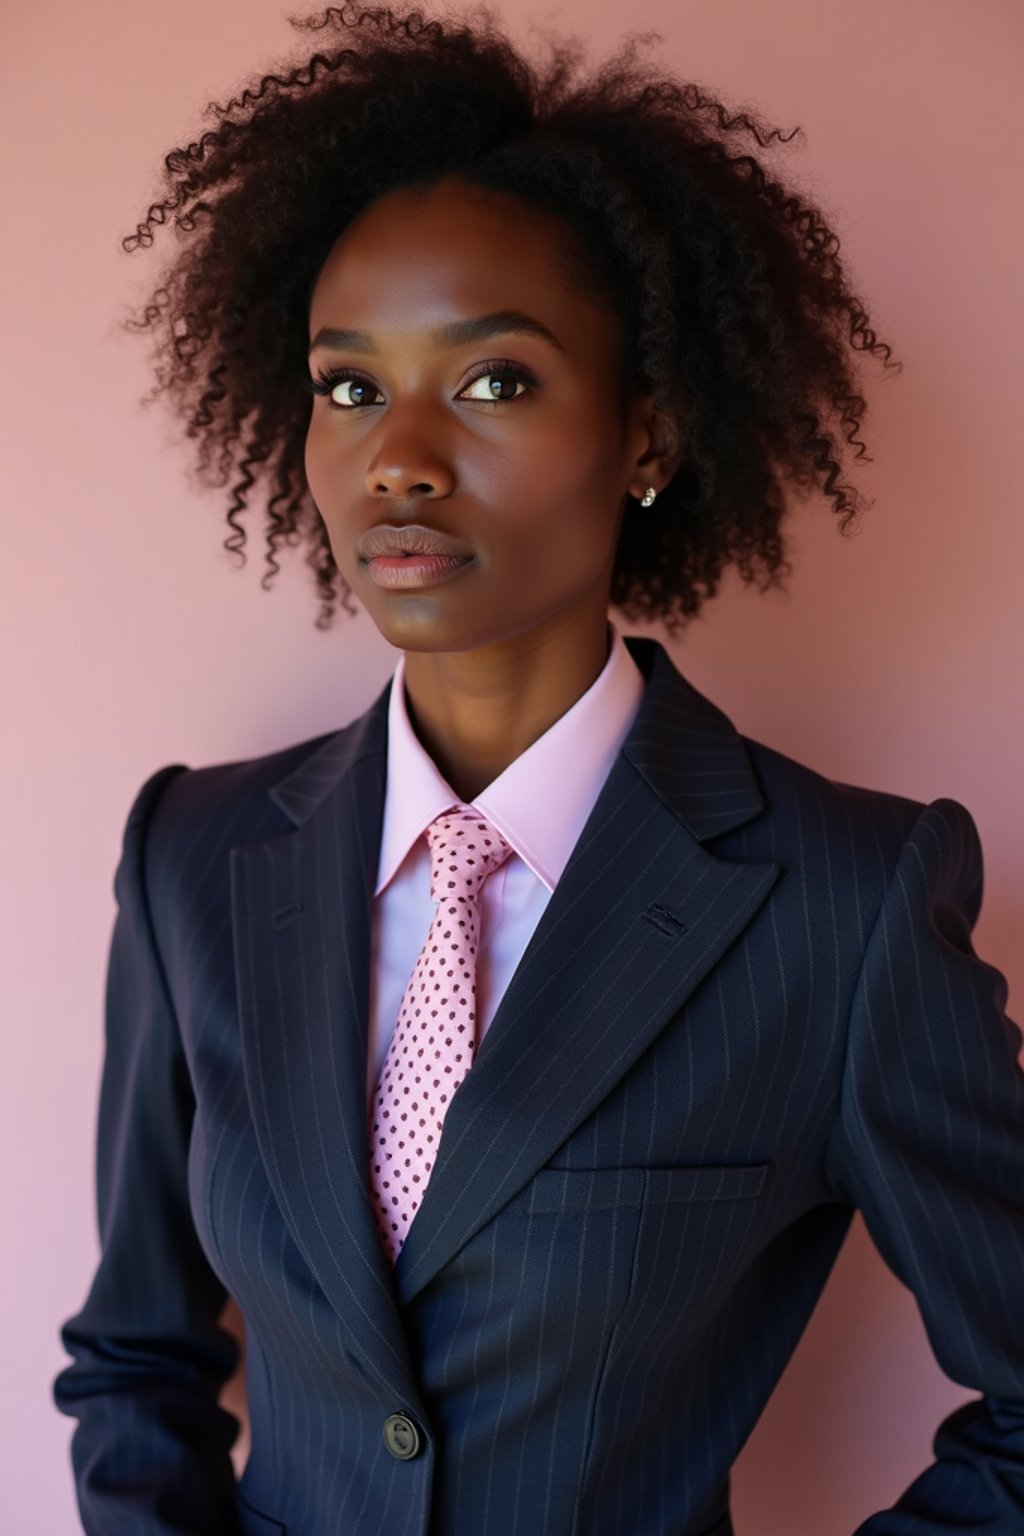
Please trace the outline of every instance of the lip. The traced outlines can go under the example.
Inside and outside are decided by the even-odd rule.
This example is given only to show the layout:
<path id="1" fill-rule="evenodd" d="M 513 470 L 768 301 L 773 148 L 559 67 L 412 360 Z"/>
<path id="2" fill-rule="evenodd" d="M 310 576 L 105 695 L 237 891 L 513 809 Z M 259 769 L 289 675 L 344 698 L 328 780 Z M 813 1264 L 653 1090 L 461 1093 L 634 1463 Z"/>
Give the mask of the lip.
<path id="1" fill-rule="evenodd" d="M 381 524 L 370 529 L 359 541 L 358 556 L 366 562 L 376 556 L 394 557 L 406 555 L 423 556 L 444 556 L 461 560 L 472 558 L 473 552 L 458 541 L 439 531 L 420 524 L 408 524 L 401 526 Z"/>
<path id="2" fill-rule="evenodd" d="M 371 557 L 366 563 L 371 580 L 378 586 L 393 589 L 416 589 L 433 586 L 443 582 L 474 563 L 473 556 L 461 556 L 426 554 L 405 556 L 382 555 Z"/>

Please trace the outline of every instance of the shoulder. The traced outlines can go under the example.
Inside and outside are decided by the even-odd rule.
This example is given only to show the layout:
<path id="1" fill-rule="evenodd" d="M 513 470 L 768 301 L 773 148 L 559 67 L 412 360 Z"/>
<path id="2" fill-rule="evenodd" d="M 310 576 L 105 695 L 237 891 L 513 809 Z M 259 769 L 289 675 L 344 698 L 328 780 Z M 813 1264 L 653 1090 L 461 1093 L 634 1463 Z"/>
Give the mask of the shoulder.
<path id="1" fill-rule="evenodd" d="M 832 779 L 796 759 L 744 735 L 742 739 L 765 802 L 764 812 L 736 834 L 747 857 L 773 858 L 792 871 L 799 871 L 802 885 L 834 904 L 844 892 L 855 891 L 869 907 L 876 906 L 901 869 L 925 862 L 937 872 L 942 865 L 948 878 L 979 883 L 982 855 L 977 829 L 969 810 L 950 796 L 927 801 L 892 791 Z"/>
<path id="2" fill-rule="evenodd" d="M 633 641 L 631 646 L 655 696 L 658 718 L 646 720 L 648 731 L 671 764 L 673 777 L 684 782 L 689 795 L 707 804 L 739 802 L 743 813 L 740 819 L 721 816 L 725 830 L 712 834 L 713 850 L 722 856 L 779 862 L 784 868 L 822 863 L 840 853 L 865 870 L 890 872 L 902 846 L 926 806 L 923 800 L 903 793 L 832 778 L 812 766 L 745 733 L 723 706 L 696 687 L 660 646 Z M 714 813 L 706 821 L 714 828 Z"/>
<path id="3" fill-rule="evenodd" d="M 121 863 L 133 866 L 156 916 L 166 920 L 172 913 L 203 912 L 228 897 L 231 850 L 241 845 L 285 836 L 294 830 L 294 821 L 271 790 L 308 769 L 315 776 L 317 762 L 337 757 L 359 722 L 311 737 L 264 754 L 200 766 L 172 762 L 153 771 L 137 791 L 125 824 Z"/>
<path id="4" fill-rule="evenodd" d="M 770 919 L 781 942 L 789 943 L 786 963 L 796 986 L 801 954 L 809 965 L 830 954 L 851 983 L 883 912 L 902 914 L 914 932 L 941 932 L 962 946 L 979 915 L 984 888 L 984 860 L 978 832 L 970 812 L 952 797 L 927 800 L 831 778 L 796 759 L 745 736 L 743 742 L 763 800 L 762 812 L 709 845 L 717 856 L 738 862 L 755 861 L 778 865 L 778 877 L 773 888 Z"/>
<path id="5" fill-rule="evenodd" d="M 742 739 L 763 794 L 769 814 L 792 822 L 810 835 L 853 834 L 877 839 L 882 845 L 900 845 L 924 808 L 924 801 L 897 792 L 831 778 L 807 764 L 745 735 Z"/>
<path id="6" fill-rule="evenodd" d="M 210 831 L 229 834 L 231 827 L 244 828 L 243 837 L 272 835 L 276 823 L 282 832 L 288 824 L 286 817 L 275 809 L 268 795 L 273 786 L 307 762 L 316 752 L 341 734 L 334 730 L 293 744 L 269 753 L 197 767 L 181 763 L 166 764 L 153 772 L 138 790 L 128 815 L 127 825 L 143 827 L 150 841 L 176 837 L 187 831 L 199 836 Z M 265 823 L 267 829 L 254 832 L 253 827 Z"/>

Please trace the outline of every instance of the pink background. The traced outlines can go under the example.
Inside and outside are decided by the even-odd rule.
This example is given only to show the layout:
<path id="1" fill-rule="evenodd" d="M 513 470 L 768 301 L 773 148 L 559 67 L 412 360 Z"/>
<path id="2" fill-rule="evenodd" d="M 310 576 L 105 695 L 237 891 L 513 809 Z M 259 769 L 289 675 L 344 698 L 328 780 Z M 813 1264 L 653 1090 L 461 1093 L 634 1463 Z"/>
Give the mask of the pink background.
<path id="1" fill-rule="evenodd" d="M 56 1330 L 82 1302 L 97 1256 L 91 1161 L 101 1052 L 103 974 L 113 914 L 112 882 L 126 810 L 143 779 L 162 763 L 202 764 L 260 753 L 347 722 L 378 694 L 398 658 L 363 616 L 319 634 L 308 573 L 296 554 L 269 596 L 259 588 L 261 536 L 241 575 L 222 551 L 222 504 L 190 486 L 168 419 L 135 403 L 147 384 L 142 345 L 117 333 L 114 321 L 151 283 L 153 263 L 118 248 L 151 199 L 161 155 L 200 132 L 199 108 L 294 45 L 281 0 L 177 0 L 172 13 L 127 0 L 54 5 L 12 8 L 1 27 L 0 138 L 4 155 L 3 414 L 5 711 L 14 717 L 5 754 L 3 1103 L 0 1107 L 4 1217 L 0 1510 L 3 1528 L 29 1536 L 77 1531 L 67 1447 L 71 1426 L 50 1405 L 50 1380 L 65 1361 Z M 821 501 L 794 516 L 791 594 L 761 598 L 733 582 L 673 651 L 682 670 L 748 733 L 838 778 L 926 799 L 949 794 L 973 811 L 987 856 L 986 896 L 976 944 L 1011 980 L 1011 1012 L 1022 1015 L 1022 630 L 1021 231 L 1017 193 L 1023 15 L 1015 0 L 869 0 L 850 10 L 799 0 L 642 0 L 629 6 L 578 0 L 546 12 L 506 3 L 501 14 L 586 32 L 598 57 L 616 45 L 624 21 L 664 33 L 657 57 L 808 138 L 780 161 L 835 220 L 855 283 L 906 372 L 892 383 L 867 369 L 867 440 L 876 462 L 855 472 L 875 504 L 856 540 L 841 541 Z M 927 1462 L 937 1419 L 972 1394 L 940 1375 L 911 1298 L 873 1252 L 858 1219 L 809 1329 L 734 1474 L 738 1536 L 840 1536 L 896 1496 Z"/>

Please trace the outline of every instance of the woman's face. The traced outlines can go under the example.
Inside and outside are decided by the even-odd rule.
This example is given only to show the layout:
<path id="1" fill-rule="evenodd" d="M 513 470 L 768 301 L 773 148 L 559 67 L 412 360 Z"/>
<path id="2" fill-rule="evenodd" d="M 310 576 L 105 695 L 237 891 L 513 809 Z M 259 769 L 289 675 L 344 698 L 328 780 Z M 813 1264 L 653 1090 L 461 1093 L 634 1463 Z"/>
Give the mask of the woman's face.
<path id="1" fill-rule="evenodd" d="M 619 401 L 620 321 L 570 284 L 558 265 L 561 225 L 515 199 L 444 180 L 424 194 L 402 189 L 375 201 L 340 236 L 319 275 L 310 305 L 310 375 L 338 375 L 313 403 L 304 456 L 309 486 L 326 526 L 336 564 L 388 642 L 406 650 L 461 651 L 594 622 L 603 637 L 614 558 L 626 493 L 641 495 L 646 477 L 636 462 L 651 444 L 643 410 Z M 380 523 L 401 529 L 413 524 L 442 532 L 470 559 L 427 582 L 410 567 L 389 579 L 416 583 L 389 587 L 368 563 L 362 541 Z M 436 335 L 439 329 L 498 314 L 492 333 L 471 338 Z"/>

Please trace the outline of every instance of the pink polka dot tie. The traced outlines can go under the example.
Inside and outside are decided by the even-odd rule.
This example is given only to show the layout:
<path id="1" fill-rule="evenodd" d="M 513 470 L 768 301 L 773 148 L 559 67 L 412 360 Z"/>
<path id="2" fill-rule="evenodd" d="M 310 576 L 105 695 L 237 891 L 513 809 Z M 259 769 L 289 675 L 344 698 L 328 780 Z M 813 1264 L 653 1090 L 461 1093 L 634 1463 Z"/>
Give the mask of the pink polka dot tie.
<path id="1" fill-rule="evenodd" d="M 431 854 L 431 899 L 439 903 L 403 997 L 396 1026 L 379 1076 L 370 1112 L 370 1166 L 374 1208 L 384 1251 L 392 1264 L 397 1260 L 434 1165 L 445 1113 L 476 1055 L 476 959 L 480 922 L 479 898 L 485 879 L 514 851 L 502 835 L 474 809 L 462 804 L 435 818 L 425 831 Z"/>

